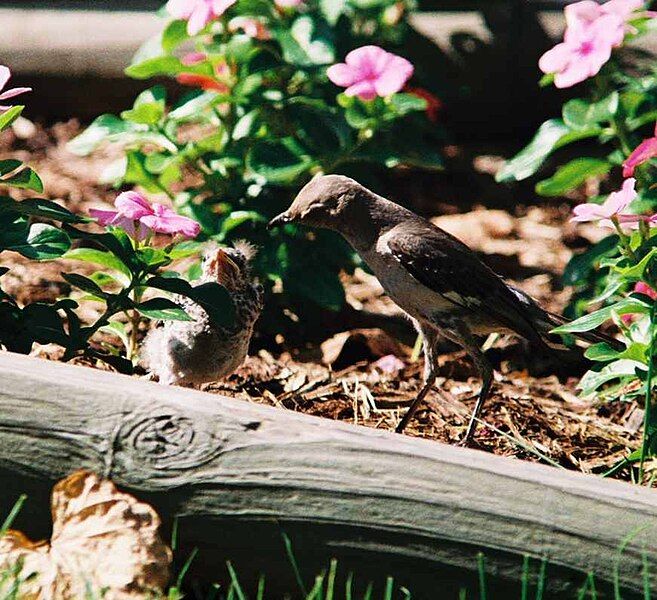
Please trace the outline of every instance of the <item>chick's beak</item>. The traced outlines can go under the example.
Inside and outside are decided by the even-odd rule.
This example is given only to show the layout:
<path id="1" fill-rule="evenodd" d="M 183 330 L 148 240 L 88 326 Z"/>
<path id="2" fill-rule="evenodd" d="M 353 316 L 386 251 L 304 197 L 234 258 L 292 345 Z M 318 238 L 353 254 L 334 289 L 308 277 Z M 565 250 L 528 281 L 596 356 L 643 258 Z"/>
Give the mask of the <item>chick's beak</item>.
<path id="1" fill-rule="evenodd" d="M 230 258 L 226 252 L 219 250 L 216 255 L 216 274 L 218 282 L 224 284 L 224 285 L 232 283 L 235 278 L 239 275 L 240 270 L 237 264 Z"/>
<path id="2" fill-rule="evenodd" d="M 279 226 L 283 226 L 284 224 L 292 222 L 292 219 L 288 213 L 289 212 L 284 212 L 279 215 L 275 217 L 269 222 L 268 227 L 270 229 Z"/>

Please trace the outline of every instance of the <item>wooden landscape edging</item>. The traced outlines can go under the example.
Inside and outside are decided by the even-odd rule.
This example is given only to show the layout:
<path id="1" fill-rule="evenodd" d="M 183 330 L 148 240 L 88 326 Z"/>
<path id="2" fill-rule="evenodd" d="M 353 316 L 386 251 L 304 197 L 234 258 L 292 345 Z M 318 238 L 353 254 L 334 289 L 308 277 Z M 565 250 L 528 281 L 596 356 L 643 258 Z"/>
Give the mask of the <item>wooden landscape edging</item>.
<path id="1" fill-rule="evenodd" d="M 110 476 L 119 486 L 152 503 L 168 525 L 177 517 L 182 550 L 199 547 L 195 575 L 206 581 L 219 577 L 224 559 L 234 560 L 241 574 L 267 570 L 271 586 L 287 584 L 291 573 L 281 542 L 281 529 L 291 537 L 299 564 L 310 573 L 331 556 L 340 558 L 340 568 L 353 568 L 358 576 L 382 578 L 389 573 L 414 592 L 413 598 L 450 598 L 456 573 L 474 573 L 476 551 L 485 553 L 487 568 L 499 584 L 518 590 L 523 555 L 548 556 L 551 589 L 559 598 L 564 589 L 581 584 L 587 571 L 595 572 L 599 589 L 611 580 L 621 541 L 633 535 L 620 559 L 620 580 L 631 596 L 642 588 L 642 558 L 645 552 L 653 568 L 657 563 L 657 493 L 644 488 L 432 442 L 331 421 L 185 389 L 165 387 L 119 375 L 0 352 L 0 515 L 5 515 L 21 492 L 30 496 L 15 526 L 34 536 L 48 536 L 47 498 L 53 482 L 77 469 L 87 468 Z"/>

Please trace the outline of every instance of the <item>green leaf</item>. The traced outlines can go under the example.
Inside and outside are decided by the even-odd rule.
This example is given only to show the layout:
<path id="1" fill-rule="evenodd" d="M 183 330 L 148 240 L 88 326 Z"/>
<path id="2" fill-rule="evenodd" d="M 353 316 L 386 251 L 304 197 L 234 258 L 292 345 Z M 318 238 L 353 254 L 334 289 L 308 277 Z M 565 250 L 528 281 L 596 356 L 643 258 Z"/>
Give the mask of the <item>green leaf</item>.
<path id="1" fill-rule="evenodd" d="M 166 92 L 163 86 L 158 85 L 146 90 L 137 97 L 131 110 L 123 111 L 120 116 L 126 120 L 139 124 L 151 125 L 155 125 L 161 120 L 164 115 L 166 106 Z"/>
<path id="2" fill-rule="evenodd" d="M 262 215 L 255 211 L 232 211 L 227 217 L 222 220 L 220 230 L 220 238 L 223 240 L 232 231 L 245 223 L 266 223 L 267 219 Z"/>
<path id="3" fill-rule="evenodd" d="M 174 20 L 169 23 L 162 33 L 161 46 L 165 53 L 170 53 L 178 47 L 183 42 L 189 38 L 187 31 L 187 20 Z"/>
<path id="4" fill-rule="evenodd" d="M 118 336 L 125 348 L 128 348 L 130 345 L 129 337 L 126 328 L 125 324 L 117 321 L 113 321 L 102 327 L 98 330 L 116 336 Z"/>
<path id="5" fill-rule="evenodd" d="M 41 223 L 37 223 L 23 229 L 23 235 L 6 245 L 5 249 L 15 251 L 28 258 L 35 260 L 52 260 L 60 257 L 70 249 L 71 245 L 71 241 L 68 235 L 63 231 L 51 225 Z M 4 245 L 2 239 L 0 239 L 0 246 Z"/>
<path id="6" fill-rule="evenodd" d="M 187 297 L 201 306 L 215 324 L 221 327 L 230 327 L 234 325 L 235 319 L 235 306 L 227 289 L 217 283 L 206 283 L 192 287 L 187 281 L 177 278 L 167 278 L 155 276 L 146 282 L 147 286 Z"/>
<path id="7" fill-rule="evenodd" d="M 626 359 L 635 361 L 646 364 L 647 359 L 647 354 L 648 345 L 635 342 L 622 351 L 617 350 L 605 342 L 592 345 L 585 351 L 585 357 L 592 361 L 601 362 L 606 362 L 619 359 Z"/>
<path id="8" fill-rule="evenodd" d="M 86 156 L 92 152 L 103 142 L 115 136 L 133 131 L 132 126 L 115 115 L 105 114 L 98 117 L 83 133 L 76 137 L 67 144 L 67 149 L 74 154 L 81 156 Z"/>
<path id="9" fill-rule="evenodd" d="M 652 248 L 637 264 L 627 267 L 614 267 L 614 270 L 618 272 L 626 281 L 639 280 L 643 277 L 645 271 L 649 264 L 657 253 L 657 248 Z"/>
<path id="10" fill-rule="evenodd" d="M 575 285 L 585 281 L 589 275 L 595 268 L 601 258 L 614 254 L 618 254 L 618 246 L 619 240 L 617 235 L 610 235 L 597 243 L 584 252 L 573 256 L 565 268 L 563 276 L 563 280 L 566 285 Z"/>
<path id="11" fill-rule="evenodd" d="M 566 125 L 573 129 L 580 130 L 589 128 L 605 122 L 611 121 L 618 110 L 619 104 L 619 96 L 618 92 L 614 91 L 606 97 L 596 102 L 592 102 L 582 99 L 574 99 L 567 102 L 563 107 L 563 120 Z"/>
<path id="12" fill-rule="evenodd" d="M 427 109 L 427 101 L 424 99 L 412 94 L 398 93 L 391 97 L 390 102 L 398 115 L 405 115 L 412 112 L 423 111 Z"/>
<path id="13" fill-rule="evenodd" d="M 269 183 L 284 184 L 292 184 L 303 174 L 309 171 L 311 167 L 315 164 L 313 160 L 299 144 L 291 136 L 277 141 L 264 141 L 256 143 L 246 157 L 247 168 L 266 179 Z"/>
<path id="14" fill-rule="evenodd" d="M 85 219 L 74 214 L 52 201 L 43 199 L 29 199 L 21 201 L 17 201 L 7 196 L 0 196 L 0 215 L 4 219 L 3 213 L 12 213 L 24 215 L 42 217 L 66 223 L 76 223 L 85 221 Z"/>
<path id="15" fill-rule="evenodd" d="M 596 328 L 611 318 L 613 313 L 618 315 L 631 314 L 644 314 L 650 311 L 650 306 L 646 303 L 634 297 L 625 298 L 610 306 L 605 307 L 594 312 L 583 316 L 573 321 L 556 328 L 552 330 L 552 333 L 578 333 L 590 331 Z"/>
<path id="16" fill-rule="evenodd" d="M 140 63 L 131 65 L 125 69 L 125 74 L 130 77 L 141 80 L 157 76 L 174 76 L 182 72 L 191 70 L 183 65 L 179 59 L 173 56 L 160 56 L 162 57 L 150 58 Z"/>
<path id="17" fill-rule="evenodd" d="M 80 289 L 97 297 L 106 299 L 110 296 L 102 290 L 94 281 L 87 277 L 76 273 L 61 273 L 62 277 L 71 285 Z"/>
<path id="18" fill-rule="evenodd" d="M 132 279 L 132 275 L 129 267 L 124 264 L 123 261 L 112 253 L 92 248 L 81 247 L 68 251 L 63 257 L 64 259 L 77 260 L 86 262 L 106 267 L 118 273 L 115 278 L 121 285 L 125 287 L 129 286 Z"/>
<path id="19" fill-rule="evenodd" d="M 599 371 L 591 370 L 584 375 L 578 384 L 578 388 L 582 390 L 582 395 L 587 396 L 591 395 L 601 386 L 607 382 L 627 376 L 635 377 L 637 368 L 644 366 L 633 360 L 629 360 L 625 359 L 612 362 Z"/>
<path id="20" fill-rule="evenodd" d="M 285 61 L 294 65 L 305 66 L 326 65 L 335 61 L 335 56 L 332 32 L 325 21 L 312 18 L 308 15 L 302 15 L 295 20 L 290 29 L 280 29 L 275 32 L 282 48 Z"/>
<path id="21" fill-rule="evenodd" d="M 331 26 L 334 27 L 342 14 L 344 13 L 347 7 L 347 0 L 320 0 L 320 9 L 324 17 Z"/>
<path id="22" fill-rule="evenodd" d="M 14 159 L 8 159 L 4 160 L 0 160 L 0 176 L 3 176 L 21 167 L 23 163 L 21 161 Z"/>
<path id="23" fill-rule="evenodd" d="M 196 118 L 209 107 L 221 99 L 220 95 L 215 92 L 203 92 L 186 101 L 169 113 L 168 118 L 175 121 L 182 121 Z"/>
<path id="24" fill-rule="evenodd" d="M 43 192 L 44 189 L 42 181 L 36 172 L 28 166 L 17 173 L 7 178 L 0 180 L 0 185 L 5 185 L 17 188 L 26 189 L 39 193 Z"/>
<path id="25" fill-rule="evenodd" d="M 165 298 L 154 298 L 136 305 L 135 308 L 145 317 L 156 320 L 165 320 L 188 321 L 193 320 L 185 311 L 182 307 L 170 300 Z"/>
<path id="26" fill-rule="evenodd" d="M 561 119 L 552 119 L 542 124 L 530 144 L 526 147 L 512 159 L 506 162 L 505 166 L 496 174 L 496 181 L 501 182 L 520 181 L 529 177 L 536 172 L 551 153 L 558 148 L 578 140 L 597 135 L 602 131 L 598 128 L 577 131 L 570 129 Z"/>
<path id="27" fill-rule="evenodd" d="M 22 105 L 17 105 L 10 108 L 6 111 L 0 114 L 0 131 L 2 131 L 12 124 L 21 114 L 25 107 Z"/>
<path id="28" fill-rule="evenodd" d="M 536 193 L 542 196 L 561 196 L 566 192 L 575 188 L 587 180 L 593 177 L 597 177 L 605 174 L 611 169 L 612 165 L 605 160 L 593 158 L 577 158 L 558 168 L 555 174 L 550 178 L 542 181 L 536 184 Z"/>

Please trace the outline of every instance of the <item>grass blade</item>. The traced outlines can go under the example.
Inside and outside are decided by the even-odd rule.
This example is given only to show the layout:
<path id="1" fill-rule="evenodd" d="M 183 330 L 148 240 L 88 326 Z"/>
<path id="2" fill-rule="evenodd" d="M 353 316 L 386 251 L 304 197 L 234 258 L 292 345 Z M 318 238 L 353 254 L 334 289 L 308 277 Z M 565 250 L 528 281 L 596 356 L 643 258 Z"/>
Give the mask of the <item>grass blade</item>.
<path id="1" fill-rule="evenodd" d="M 265 576 L 261 575 L 258 582 L 258 588 L 257 593 L 256 600 L 264 600 L 265 584 Z"/>
<path id="2" fill-rule="evenodd" d="M 230 561 L 226 561 L 227 568 L 229 572 L 231 580 L 231 587 L 233 587 L 238 600 L 246 600 L 246 597 L 242 589 L 232 564 Z"/>
<path id="3" fill-rule="evenodd" d="M 286 533 L 282 532 L 282 535 L 287 555 L 292 567 L 298 586 L 304 597 L 308 597 L 308 592 L 306 587 L 303 582 L 299 568 L 295 557 L 293 552 L 292 545 L 291 541 L 289 537 Z"/>
<path id="4" fill-rule="evenodd" d="M 526 553 L 523 557 L 523 562 L 521 578 L 521 600 L 528 600 L 529 586 L 530 564 L 530 557 Z"/>
<path id="5" fill-rule="evenodd" d="M 386 585 L 384 593 L 383 600 L 392 600 L 393 591 L 394 587 L 394 581 L 393 577 L 389 576 L 388 576 L 386 580 Z"/>
<path id="6" fill-rule="evenodd" d="M 333 600 L 335 582 L 337 570 L 337 559 L 331 559 L 330 564 L 328 577 L 327 582 L 327 588 L 325 598 L 325 600 Z"/>
<path id="7" fill-rule="evenodd" d="M 477 555 L 477 564 L 479 583 L 479 588 L 480 600 L 487 600 L 486 580 L 485 565 L 485 558 L 483 553 L 479 552 Z"/>
<path id="8" fill-rule="evenodd" d="M 537 588 L 536 593 L 535 600 L 542 600 L 544 592 L 546 580 L 547 558 L 545 555 L 542 559 L 537 583 Z"/>
<path id="9" fill-rule="evenodd" d="M 27 498 L 27 494 L 22 494 L 15 503 L 10 512 L 0 527 L 0 538 L 4 535 L 11 526 L 21 510 Z"/>
<path id="10" fill-rule="evenodd" d="M 349 572 L 345 585 L 345 600 L 352 600 L 353 590 L 353 582 L 354 576 L 353 572 Z"/>

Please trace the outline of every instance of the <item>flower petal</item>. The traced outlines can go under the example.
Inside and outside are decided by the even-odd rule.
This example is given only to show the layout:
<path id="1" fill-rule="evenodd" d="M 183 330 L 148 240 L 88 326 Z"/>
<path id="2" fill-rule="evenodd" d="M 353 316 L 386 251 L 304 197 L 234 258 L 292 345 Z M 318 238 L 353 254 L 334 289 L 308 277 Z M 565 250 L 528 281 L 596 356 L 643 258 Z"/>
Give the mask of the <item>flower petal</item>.
<path id="1" fill-rule="evenodd" d="M 636 167 L 646 162 L 657 155 L 657 137 L 652 137 L 641 142 L 630 155 L 623 164 L 623 176 L 628 177 L 632 176 Z"/>
<path id="2" fill-rule="evenodd" d="M 539 60 L 539 67 L 542 72 L 547 73 L 555 73 L 560 71 L 566 67 L 570 58 L 570 50 L 567 44 L 561 42 L 543 54 Z"/>
<path id="3" fill-rule="evenodd" d="M 413 74 L 414 68 L 410 62 L 404 58 L 399 56 L 391 55 L 391 59 L 387 63 L 384 70 L 377 78 L 374 84 L 378 95 L 385 97 L 400 91 Z"/>
<path id="4" fill-rule="evenodd" d="M 200 231 L 200 225 L 192 219 L 185 217 L 179 215 L 169 208 L 159 204 L 154 204 L 154 214 L 145 216 L 140 219 L 140 222 L 156 232 L 175 235 L 180 234 L 186 237 L 196 237 Z"/>
<path id="5" fill-rule="evenodd" d="M 166 5 L 166 9 L 169 14 L 178 19 L 189 19 L 194 10 L 198 0 L 169 0 Z"/>
<path id="6" fill-rule="evenodd" d="M 336 85 L 343 87 L 347 87 L 353 84 L 357 79 L 357 72 L 350 66 L 344 63 L 337 63 L 327 69 L 327 75 L 330 81 Z"/>
<path id="7" fill-rule="evenodd" d="M 119 213 L 117 211 L 97 209 L 89 209 L 89 213 L 91 217 L 95 219 L 100 225 L 105 226 L 112 224 L 119 217 Z"/>
<path id="8" fill-rule="evenodd" d="M 356 96 L 363 100 L 367 101 L 372 100 L 378 96 L 373 82 L 369 80 L 365 80 L 356 83 L 345 90 L 345 95 L 351 97 Z"/>
<path id="9" fill-rule="evenodd" d="M 11 77 L 11 73 L 10 69 L 6 66 L 0 64 L 0 90 L 2 90 L 6 85 Z"/>
<path id="10" fill-rule="evenodd" d="M 24 93 L 31 92 L 33 88 L 27 87 L 21 87 L 17 88 L 13 88 L 6 91 L 0 94 L 0 100 L 6 100 Z"/>
<path id="11" fill-rule="evenodd" d="M 137 220 L 146 215 L 153 214 L 153 208 L 146 198 L 138 192 L 132 191 L 124 192 L 117 197 L 114 204 L 121 215 L 133 220 Z"/>
<path id="12" fill-rule="evenodd" d="M 205 28 L 208 23 L 212 20 L 212 8 L 210 4 L 205 1 L 199 1 L 196 5 L 189 19 L 187 27 L 188 34 L 192 36 L 197 34 Z"/>

